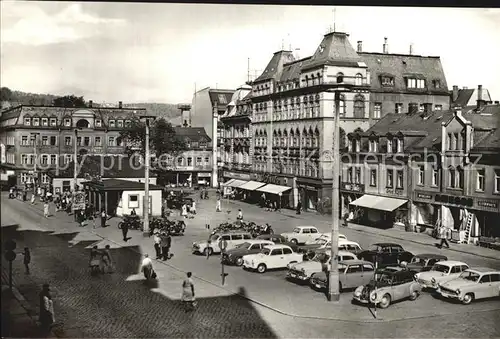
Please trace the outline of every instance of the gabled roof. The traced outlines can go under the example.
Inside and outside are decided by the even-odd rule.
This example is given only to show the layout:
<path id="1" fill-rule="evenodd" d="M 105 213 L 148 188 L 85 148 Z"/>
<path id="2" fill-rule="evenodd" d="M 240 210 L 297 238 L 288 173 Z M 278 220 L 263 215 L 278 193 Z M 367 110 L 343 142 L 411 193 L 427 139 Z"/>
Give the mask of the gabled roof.
<path id="1" fill-rule="evenodd" d="M 258 78 L 253 81 L 255 82 L 259 82 L 272 79 L 277 79 L 280 75 L 283 69 L 283 64 L 291 62 L 295 60 L 291 51 L 286 51 L 282 50 L 275 53 L 263 72 Z"/>
<path id="2" fill-rule="evenodd" d="M 429 92 L 437 94 L 449 95 L 444 71 L 439 57 L 433 57 L 413 55 L 376 53 L 359 52 L 360 57 L 366 63 L 371 74 L 371 89 L 380 92 L 408 91 L 405 81 L 405 77 L 409 77 L 422 78 L 426 80 L 427 90 L 413 90 L 416 92 Z M 382 86 L 380 76 L 394 76 L 394 86 L 388 87 Z M 439 80 L 440 84 L 439 88 L 434 88 L 433 80 Z"/>
<path id="3" fill-rule="evenodd" d="M 474 89 L 461 89 L 458 91 L 458 95 L 457 100 L 456 99 L 453 103 L 462 107 L 467 105 L 470 99 L 474 92 Z"/>
<path id="4" fill-rule="evenodd" d="M 120 156 L 89 156 L 91 155 L 82 157 L 83 163 L 77 163 L 77 169 L 79 169 L 78 178 L 84 178 L 89 175 L 93 177 L 100 176 L 103 178 L 144 178 L 144 167 L 142 166 L 131 158 Z M 54 176 L 57 178 L 73 178 L 74 168 L 74 163 L 73 161 L 65 168 L 60 170 L 59 173 Z M 151 177 L 155 175 L 150 172 Z"/>
<path id="5" fill-rule="evenodd" d="M 359 56 L 350 43 L 348 37 L 348 33 L 336 32 L 332 32 L 325 35 L 322 41 L 309 61 L 304 64 L 302 68 L 304 70 L 323 65 L 345 66 L 360 67 L 364 67 L 360 63 L 364 61 Z"/>
<path id="6" fill-rule="evenodd" d="M 484 138 L 475 144 L 473 148 L 471 149 L 474 151 L 493 151 L 500 152 L 500 127 L 497 128 L 497 129 L 493 131 L 488 133 Z"/>
<path id="7" fill-rule="evenodd" d="M 207 134 L 204 127 L 174 127 L 175 132 L 178 137 L 182 139 L 188 139 L 188 141 L 193 142 L 211 142 L 211 139 Z"/>

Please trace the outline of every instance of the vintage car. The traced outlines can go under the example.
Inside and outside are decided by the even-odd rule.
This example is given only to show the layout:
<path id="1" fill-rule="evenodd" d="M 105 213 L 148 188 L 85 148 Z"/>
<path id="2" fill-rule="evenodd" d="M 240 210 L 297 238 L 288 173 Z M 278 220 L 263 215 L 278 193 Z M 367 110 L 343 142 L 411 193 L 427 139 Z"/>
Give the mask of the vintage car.
<path id="1" fill-rule="evenodd" d="M 254 239 L 252 240 L 248 240 L 232 249 L 228 250 L 222 255 L 222 259 L 225 264 L 241 266 L 243 265 L 243 257 L 244 255 L 261 253 L 259 252 L 266 246 L 275 244 L 272 241 L 259 239 Z"/>
<path id="2" fill-rule="evenodd" d="M 468 269 L 461 273 L 459 277 L 440 284 L 439 282 L 437 291 L 443 297 L 458 300 L 464 304 L 470 304 L 473 300 L 500 296 L 500 271 L 488 268 L 479 267 L 477 268 Z"/>
<path id="3" fill-rule="evenodd" d="M 309 260 L 314 257 L 317 250 L 321 250 L 326 249 L 326 250 L 331 249 L 331 241 L 329 240 L 325 241 L 323 238 L 322 243 L 319 247 L 310 247 L 307 245 L 303 246 L 299 246 L 298 252 L 304 253 L 304 260 Z M 338 249 L 356 254 L 356 255 L 362 251 L 361 246 L 357 243 L 353 241 L 342 239 L 338 239 Z"/>
<path id="4" fill-rule="evenodd" d="M 447 281 L 458 277 L 464 271 L 470 267 L 466 263 L 457 261 L 440 261 L 433 266 L 429 271 L 417 273 L 414 277 L 417 282 L 424 288 L 437 289 L 439 283 L 443 283 Z"/>
<path id="5" fill-rule="evenodd" d="M 247 255 L 243 256 L 243 269 L 257 270 L 258 273 L 263 273 L 270 269 L 275 269 L 286 268 L 290 264 L 302 262 L 302 254 L 294 253 L 290 247 L 285 245 L 270 245 L 263 248 L 260 253 Z"/>
<path id="6" fill-rule="evenodd" d="M 399 265 L 403 261 L 409 262 L 414 255 L 407 251 L 405 251 L 401 245 L 392 243 L 378 243 L 370 245 L 368 249 L 357 254 L 358 258 L 369 261 L 375 264 L 380 268 L 391 265 Z"/>
<path id="7" fill-rule="evenodd" d="M 318 229 L 313 226 L 299 226 L 294 228 L 293 232 L 287 232 L 280 234 L 288 241 L 292 243 L 299 244 L 304 244 L 309 241 L 316 239 L 319 235 Z"/>
<path id="8" fill-rule="evenodd" d="M 412 258 L 410 262 L 407 263 L 403 261 L 399 264 L 405 268 L 416 273 L 428 271 L 432 268 L 434 264 L 440 261 L 445 261 L 449 259 L 445 256 L 440 254 L 417 254 Z"/>
<path id="9" fill-rule="evenodd" d="M 299 251 L 306 253 L 310 251 L 315 251 L 315 250 L 320 248 L 331 247 L 331 236 L 319 236 L 321 237 L 315 239 L 314 241 L 303 244 L 304 245 L 299 245 Z M 341 242 L 345 244 L 349 242 L 347 239 L 339 237 L 339 245 Z M 352 248 L 352 250 L 356 250 L 357 249 Z M 360 249 L 359 245 L 358 246 Z"/>
<path id="10" fill-rule="evenodd" d="M 350 260 L 346 261 L 340 261 L 338 265 L 339 275 L 339 291 L 341 292 L 345 290 L 354 288 L 367 283 L 372 279 L 375 271 L 373 264 L 369 262 L 360 260 Z M 312 275 L 310 279 L 310 286 L 318 290 L 323 290 L 328 288 L 328 278 L 327 276 L 328 272 L 322 271 Z"/>
<path id="11" fill-rule="evenodd" d="M 258 236 L 254 239 L 259 240 L 267 240 L 271 241 L 275 244 L 282 244 L 291 247 L 294 252 L 298 252 L 299 248 L 298 245 L 290 242 L 284 237 L 282 235 L 276 234 L 263 234 Z"/>
<path id="12" fill-rule="evenodd" d="M 305 245 L 314 244 L 320 239 L 324 239 L 329 240 L 331 239 L 331 232 L 329 233 L 323 233 L 319 234 L 319 235 L 316 239 L 312 240 L 309 241 L 305 243 Z M 340 239 L 347 240 L 347 238 L 345 235 L 341 234 L 340 233 L 338 237 L 340 241 Z"/>
<path id="13" fill-rule="evenodd" d="M 353 294 L 353 300 L 365 304 L 375 304 L 381 308 L 386 308 L 393 302 L 409 298 L 411 301 L 417 299 L 421 292 L 422 288 L 418 283 L 414 281 L 412 272 L 407 270 L 391 270 L 381 269 L 376 271 L 374 278 L 366 285 L 357 287 Z"/>
<path id="14" fill-rule="evenodd" d="M 322 272 L 325 262 L 328 270 L 330 266 L 330 255 L 329 250 L 318 250 L 315 257 L 312 260 L 290 265 L 289 265 L 287 274 L 286 278 L 292 280 L 301 282 L 308 281 L 314 273 Z M 344 251 L 338 251 L 338 259 L 339 261 L 357 260 L 356 255 L 352 253 Z"/>
<path id="15" fill-rule="evenodd" d="M 197 254 L 210 255 L 216 253 L 221 253 L 222 249 L 220 247 L 221 242 L 225 242 L 227 246 L 225 250 L 230 250 L 240 244 L 252 239 L 252 237 L 250 233 L 244 231 L 234 230 L 220 233 L 212 234 L 209 239 L 210 240 L 193 242 L 192 249 L 192 254 Z"/>

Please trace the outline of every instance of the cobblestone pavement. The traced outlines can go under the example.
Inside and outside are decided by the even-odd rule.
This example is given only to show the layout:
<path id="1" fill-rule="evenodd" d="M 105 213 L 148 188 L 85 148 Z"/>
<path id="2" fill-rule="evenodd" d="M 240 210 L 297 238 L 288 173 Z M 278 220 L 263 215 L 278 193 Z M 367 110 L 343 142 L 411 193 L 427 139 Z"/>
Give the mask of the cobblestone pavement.
<path id="1" fill-rule="evenodd" d="M 500 330 L 495 320 L 500 316 L 500 312 L 489 306 L 496 302 L 480 303 L 472 309 L 462 307 L 458 313 L 434 311 L 435 304 L 425 304 L 424 308 L 434 315 L 433 317 L 374 324 L 326 320 L 308 319 L 286 316 L 244 300 L 210 284 L 196 281 L 200 304 L 200 309 L 186 317 L 179 305 L 181 273 L 159 263 L 155 264 L 160 277 L 158 286 L 145 286 L 137 273 L 140 257 L 134 250 L 140 251 L 132 243 L 148 242 L 136 233 L 130 233 L 133 239 L 128 251 L 124 242 L 119 243 L 118 228 L 95 229 L 102 235 L 98 237 L 84 228 L 77 228 L 65 214 L 58 215 L 57 219 L 44 219 L 31 208 L 20 202 L 10 201 L 2 206 L 2 225 L 22 220 L 22 229 L 39 229 L 40 231 L 18 231 L 20 244 L 25 241 L 35 250 L 34 263 L 36 270 L 29 278 L 17 271 L 18 283 L 31 299 L 36 301 L 37 288 L 45 281 L 50 281 L 56 289 L 56 312 L 59 320 L 63 321 L 65 334 L 72 337 L 93 336 L 201 337 L 207 336 L 224 337 L 231 336 L 256 337 L 383 337 L 492 337 L 500 335 Z M 203 227 L 205 221 L 210 218 L 213 226 L 228 216 L 221 213 L 210 212 L 212 205 L 198 206 L 202 216 L 188 222 L 188 236 L 175 238 L 173 264 L 194 271 L 196 275 L 218 275 L 220 267 L 215 257 L 208 261 L 184 252 L 194 238 L 205 237 L 207 232 Z M 282 289 L 265 296 L 271 299 L 281 299 L 288 294 L 289 304 L 297 309 L 308 308 L 315 302 L 325 304 L 324 298 L 315 299 L 317 294 L 301 286 L 295 286 L 282 279 L 283 271 L 261 276 L 239 270 L 230 271 L 228 279 L 237 276 L 244 280 L 238 281 L 233 285 L 245 286 L 250 297 L 253 284 L 273 285 L 280 281 Z M 101 245 L 108 243 L 114 244 L 113 255 L 117 260 L 117 272 L 110 276 L 91 278 L 87 273 L 88 250 L 84 248 L 97 241 Z M 289 219 L 274 222 L 269 215 L 258 209 L 255 217 L 272 221 L 274 229 L 279 230 L 279 222 L 284 222 L 286 230 L 294 225 Z M 60 235 L 39 232 L 44 229 L 51 230 L 58 228 Z M 252 212 L 244 209 L 246 219 L 253 220 Z M 103 239 L 103 231 L 106 238 L 115 239 L 116 243 Z M 303 301 L 309 299 L 314 301 L 304 306 Z M 354 235 L 343 233 L 361 243 Z M 370 243 L 380 240 L 367 237 Z M 199 267 L 207 267 L 208 273 Z"/>

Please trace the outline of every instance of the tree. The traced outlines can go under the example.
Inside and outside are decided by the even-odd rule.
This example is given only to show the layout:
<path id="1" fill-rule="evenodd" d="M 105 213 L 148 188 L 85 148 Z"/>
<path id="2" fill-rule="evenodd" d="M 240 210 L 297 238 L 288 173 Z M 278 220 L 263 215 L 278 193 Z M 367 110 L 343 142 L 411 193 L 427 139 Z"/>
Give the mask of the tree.
<path id="1" fill-rule="evenodd" d="M 160 161 L 154 167 L 161 172 L 166 170 L 166 157 L 169 156 L 174 157 L 186 150 L 187 146 L 186 142 L 177 135 L 172 125 L 164 119 L 160 118 L 150 125 L 150 139 L 149 137 L 150 154 Z M 145 124 L 136 118 L 131 121 L 131 126 L 121 131 L 119 139 L 127 141 L 126 152 L 129 156 L 139 153 L 143 158 L 145 155 Z"/>
<path id="2" fill-rule="evenodd" d="M 83 96 L 79 97 L 78 97 L 74 95 L 67 95 L 56 98 L 53 102 L 54 106 L 70 108 L 82 108 L 87 107 Z"/>
<path id="3" fill-rule="evenodd" d="M 5 87 L 1 87 L 0 92 L 0 101 L 12 101 L 13 97 L 12 91 L 9 88 Z"/>

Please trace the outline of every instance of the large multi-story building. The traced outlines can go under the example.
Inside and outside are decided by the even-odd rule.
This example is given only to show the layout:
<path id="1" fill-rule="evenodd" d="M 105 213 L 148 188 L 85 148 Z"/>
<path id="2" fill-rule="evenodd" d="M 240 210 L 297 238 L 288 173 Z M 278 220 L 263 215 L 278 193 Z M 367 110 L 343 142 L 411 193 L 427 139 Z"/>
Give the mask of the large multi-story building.
<path id="1" fill-rule="evenodd" d="M 437 224 L 452 228 L 460 239 L 465 233 L 467 217 L 471 219 L 470 236 L 474 240 L 481 236 L 496 236 L 500 234 L 496 222 L 500 216 L 500 133 L 500 105 L 487 105 L 485 100 L 477 99 L 477 105 L 443 111 L 425 111 L 420 113 L 388 114 L 366 132 L 349 134 L 348 150 L 342 158 L 341 200 L 343 213 L 355 210 L 360 222 L 376 223 L 381 222 L 388 226 L 396 221 L 433 227 Z"/>
<path id="2" fill-rule="evenodd" d="M 87 108 L 69 108 L 50 106 L 43 106 L 23 105 L 9 109 L 3 112 L 0 118 L 0 142 L 6 146 L 5 163 L 16 168 L 17 185 L 31 184 L 39 179 L 41 184 L 49 184 L 51 168 L 68 166 L 74 155 L 75 141 L 78 154 L 105 155 L 116 155 L 124 153 L 124 143 L 119 137 L 121 130 L 130 124 L 131 119 L 146 114 L 146 110 L 141 108 L 125 108 L 120 101 L 118 107 L 93 107 L 91 100 Z"/>

